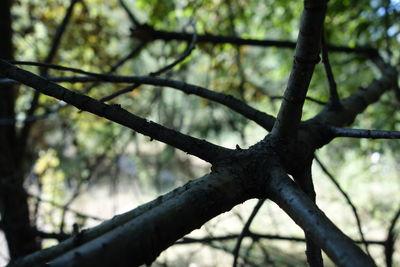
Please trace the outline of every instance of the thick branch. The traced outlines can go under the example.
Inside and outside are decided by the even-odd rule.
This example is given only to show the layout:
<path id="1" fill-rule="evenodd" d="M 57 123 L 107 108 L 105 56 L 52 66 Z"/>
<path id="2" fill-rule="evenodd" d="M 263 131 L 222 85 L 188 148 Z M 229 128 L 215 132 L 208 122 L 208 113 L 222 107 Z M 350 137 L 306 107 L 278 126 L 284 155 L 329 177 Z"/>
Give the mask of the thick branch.
<path id="1" fill-rule="evenodd" d="M 30 266 L 34 263 L 43 263 L 60 255 L 60 257 L 52 260 L 48 266 L 136 266 L 146 263 L 151 263 L 158 255 L 162 251 L 171 245 L 177 240 L 194 229 L 198 228 L 208 220 L 240 203 L 249 198 L 244 190 L 240 180 L 222 172 L 208 175 L 189 183 L 154 201 L 130 212 L 121 219 L 117 217 L 93 229 L 85 231 L 53 248 L 53 253 L 41 258 L 41 252 L 35 253 L 37 258 L 29 256 L 12 266 Z M 68 243 L 67 247 L 58 252 L 56 248 L 61 248 Z M 88 240 L 87 236 L 92 236 Z M 175 218 L 183 218 L 178 220 Z"/>
<path id="2" fill-rule="evenodd" d="M 87 111 L 125 126 L 138 132 L 187 152 L 209 162 L 214 162 L 229 150 L 210 143 L 204 140 L 200 140 L 165 127 L 139 117 L 123 109 L 118 105 L 108 105 L 87 96 L 76 93 L 27 71 L 18 68 L 2 60 L 0 60 L 0 73 L 8 77 L 16 80 L 37 90 L 42 93 L 64 101 L 82 110 Z"/>
<path id="3" fill-rule="evenodd" d="M 302 108 L 315 66 L 319 61 L 320 43 L 322 32 L 323 22 L 325 17 L 327 1 L 307 0 L 304 3 L 304 8 L 302 16 L 298 39 L 295 52 L 294 62 L 282 103 L 275 123 L 272 131 L 272 135 L 281 138 L 289 139 L 297 134 L 297 130 L 302 116 Z"/>
<path id="4" fill-rule="evenodd" d="M 267 190 L 269 190 L 271 199 L 280 206 L 313 240 L 338 266 L 358 267 L 375 266 L 375 265 L 368 256 L 364 254 L 360 248 L 354 244 L 352 240 L 343 234 L 315 205 L 294 183 L 281 169 L 275 169 L 272 172 Z"/>

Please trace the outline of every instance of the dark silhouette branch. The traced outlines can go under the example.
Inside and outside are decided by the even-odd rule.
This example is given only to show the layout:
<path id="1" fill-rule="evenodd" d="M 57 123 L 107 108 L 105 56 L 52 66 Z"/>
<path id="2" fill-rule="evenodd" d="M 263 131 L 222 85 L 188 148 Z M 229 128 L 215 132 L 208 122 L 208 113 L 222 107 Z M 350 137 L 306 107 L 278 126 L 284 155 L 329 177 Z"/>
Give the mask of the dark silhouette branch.
<path id="1" fill-rule="evenodd" d="M 265 201 L 265 199 L 263 199 L 258 201 L 251 214 L 245 224 L 240 235 L 239 236 L 237 240 L 236 245 L 232 253 L 234 257 L 233 266 L 234 267 L 236 267 L 238 262 L 239 254 L 241 245 L 244 238 L 250 232 L 249 230 L 252 222 L 256 216 L 258 212 L 264 203 Z"/>
<path id="2" fill-rule="evenodd" d="M 380 78 L 373 81 L 366 87 L 361 87 L 349 97 L 342 99 L 341 103 L 343 108 L 339 110 L 332 110 L 328 107 L 325 108 L 317 115 L 312 119 L 325 124 L 337 127 L 343 127 L 351 124 L 359 114 L 361 114 L 369 105 L 378 101 L 382 94 L 391 89 L 396 87 L 398 76 L 397 70 L 393 67 L 385 62 L 378 55 L 372 60 L 379 69 L 382 75 Z"/>
<path id="3" fill-rule="evenodd" d="M 329 59 L 327 46 L 326 45 L 324 37 L 322 33 L 321 42 L 321 48 L 322 60 L 326 74 L 328 80 L 330 96 L 330 106 L 333 108 L 341 108 L 340 100 L 337 88 L 337 86 L 333 73 Z"/>
<path id="4" fill-rule="evenodd" d="M 141 25 L 141 24 L 130 10 L 126 4 L 123 0 L 119 0 L 119 2 L 122 7 L 127 14 L 130 20 L 133 25 L 133 26 L 138 27 L 142 26 Z"/>
<path id="5" fill-rule="evenodd" d="M 394 245 L 396 240 L 398 236 L 398 232 L 395 231 L 395 227 L 397 223 L 400 218 L 400 207 L 395 214 L 391 222 L 388 232 L 385 244 L 385 256 L 386 266 L 388 267 L 392 267 L 393 265 L 393 255 L 395 250 Z"/>
<path id="6" fill-rule="evenodd" d="M 147 43 L 142 41 L 140 41 L 128 54 L 119 60 L 113 65 L 111 66 L 109 70 L 106 74 L 110 74 L 114 72 L 129 60 L 133 58 L 140 53 L 142 49 L 146 46 Z M 100 83 L 98 82 L 94 82 L 94 83 L 84 88 L 83 92 L 87 94 L 88 93 L 95 87 Z"/>
<path id="7" fill-rule="evenodd" d="M 115 217 L 94 228 L 86 230 L 54 247 L 31 254 L 14 263 L 13 266 L 30 266 L 39 265 L 50 261 L 49 266 L 68 266 L 73 263 L 70 257 L 77 254 L 85 255 L 78 264 L 82 266 L 119 266 L 127 263 L 131 266 L 137 266 L 144 263 L 151 263 L 159 253 L 171 245 L 177 240 L 194 229 L 199 227 L 210 219 L 240 203 L 250 197 L 242 188 L 240 179 L 235 179 L 229 174 L 220 172 L 207 175 L 186 184 L 155 200 L 124 214 Z M 103 253 L 104 246 L 115 252 Z M 185 218 L 185 220 L 176 220 L 176 218 Z M 132 242 L 132 240 L 141 240 L 141 242 Z M 128 253 L 120 253 L 124 251 L 131 251 Z"/>
<path id="8" fill-rule="evenodd" d="M 366 255 L 363 252 L 358 246 L 354 245 L 353 241 L 342 233 L 315 205 L 295 184 L 280 168 L 272 171 L 268 187 L 265 189 L 269 191 L 270 198 L 282 208 L 312 239 L 338 266 L 360 267 L 371 266 L 375 266 L 374 262 Z"/>
<path id="9" fill-rule="evenodd" d="M 342 137 L 359 138 L 380 139 L 400 139 L 400 131 L 392 131 L 378 130 L 356 129 L 351 129 L 335 127 L 329 127 L 330 130 L 332 134 L 336 137 Z"/>
<path id="10" fill-rule="evenodd" d="M 191 41 L 188 45 L 184 52 L 175 60 L 171 63 L 164 67 L 154 72 L 152 72 L 148 75 L 154 77 L 166 72 L 170 70 L 177 65 L 187 58 L 191 53 L 195 47 L 195 45 L 197 40 L 197 36 L 195 28 L 194 29 L 193 36 Z M 99 100 L 103 102 L 108 101 L 116 97 L 121 95 L 132 91 L 141 85 L 142 84 L 133 84 L 112 94 L 101 99 Z"/>
<path id="11" fill-rule="evenodd" d="M 185 237 L 175 242 L 176 245 L 184 244 L 201 243 L 220 242 L 234 240 L 239 238 L 240 234 L 229 234 L 231 235 L 217 236 L 207 237 L 201 238 Z M 303 238 L 275 235 L 261 234 L 259 233 L 249 232 L 243 236 L 246 237 L 251 238 L 255 240 L 264 239 L 270 240 L 285 241 L 301 243 L 305 243 L 307 241 Z M 384 246 L 386 241 L 371 240 L 365 240 L 370 245 L 375 245 Z M 363 244 L 365 242 L 361 240 L 354 240 L 355 243 L 359 244 Z"/>
<path id="12" fill-rule="evenodd" d="M 196 138 L 189 136 L 144 119 L 130 113 L 118 105 L 108 105 L 89 97 L 69 90 L 27 71 L 18 68 L 4 61 L 0 60 L 0 73 L 10 78 L 17 80 L 22 83 L 33 88 L 46 95 L 51 96 L 68 103 L 76 107 L 81 110 L 90 112 L 96 115 L 103 117 L 157 140 L 173 146 L 188 153 L 196 156 L 208 162 L 214 162 L 225 156 L 229 150 L 225 148 L 212 144 L 204 140 L 200 140 Z"/>
<path id="13" fill-rule="evenodd" d="M 48 64 L 52 62 L 60 45 L 62 37 L 64 34 L 72 16 L 75 5 L 81 0 L 71 0 L 70 4 L 65 14 L 61 23 L 57 28 L 55 35 L 52 41 L 50 49 L 44 62 Z M 17 159 L 23 159 L 23 155 L 25 152 L 30 130 L 36 120 L 27 120 L 24 124 L 18 136 L 18 155 Z M 31 101 L 30 106 L 25 115 L 27 117 L 33 116 L 39 104 L 40 92 L 35 90 Z M 41 76 L 47 76 L 48 67 L 43 66 L 40 69 Z"/>
<path id="14" fill-rule="evenodd" d="M 198 34 L 198 43 L 223 44 L 229 44 L 241 46 L 246 45 L 250 46 L 273 47 L 290 49 L 294 49 L 296 47 L 296 43 L 291 41 L 264 40 L 243 38 L 232 36 L 226 36 L 207 34 Z M 148 40 L 148 41 L 155 40 L 172 41 L 170 40 L 189 41 L 191 38 L 191 34 L 179 32 L 158 30 L 154 29 L 152 26 L 145 24 L 138 28 L 132 30 L 132 36 L 136 38 Z M 328 44 L 327 47 L 330 52 L 363 54 L 371 57 L 377 53 L 376 49 L 368 47 L 355 47 L 353 48 L 345 46 L 337 46 Z"/>
<path id="15" fill-rule="evenodd" d="M 308 162 L 306 166 L 299 172 L 293 175 L 294 180 L 310 199 L 315 205 L 316 202 L 316 194 L 313 183 L 311 169 L 311 162 Z M 305 236 L 306 240 L 306 251 L 307 261 L 310 267 L 323 267 L 323 261 L 322 257 L 321 250 L 315 243 L 312 238 L 307 231 L 304 231 Z"/>

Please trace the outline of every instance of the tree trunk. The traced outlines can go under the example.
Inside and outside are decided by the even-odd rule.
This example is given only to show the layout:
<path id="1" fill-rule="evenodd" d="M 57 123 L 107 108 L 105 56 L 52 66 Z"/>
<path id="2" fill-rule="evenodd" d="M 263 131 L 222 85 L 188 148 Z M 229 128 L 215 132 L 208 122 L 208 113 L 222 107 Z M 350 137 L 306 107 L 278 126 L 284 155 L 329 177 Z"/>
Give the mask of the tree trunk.
<path id="1" fill-rule="evenodd" d="M 23 175 L 17 163 L 16 150 L 17 152 L 17 139 L 15 125 L 15 104 L 16 90 L 13 85 L 0 85 L 0 164 L 0 200 L 1 228 L 4 232 L 7 240 L 10 256 L 12 259 L 32 252 L 40 248 L 39 243 L 37 242 L 29 220 L 29 210 L 26 193 L 23 187 Z M 11 0 L 4 0 L 0 2 L 0 26 L 0 58 L 11 60 L 13 56 L 11 18 L 10 7 L 11 9 Z"/>

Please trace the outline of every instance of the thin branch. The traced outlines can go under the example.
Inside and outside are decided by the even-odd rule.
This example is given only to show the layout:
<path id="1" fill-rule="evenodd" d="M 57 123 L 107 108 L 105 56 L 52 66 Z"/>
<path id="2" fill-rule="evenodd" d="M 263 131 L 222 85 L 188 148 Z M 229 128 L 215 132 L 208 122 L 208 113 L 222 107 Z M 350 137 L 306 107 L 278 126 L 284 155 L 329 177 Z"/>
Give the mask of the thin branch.
<path id="1" fill-rule="evenodd" d="M 296 43 L 291 41 L 264 40 L 243 38 L 232 36 L 226 36 L 206 34 L 198 34 L 198 43 L 225 44 L 229 43 L 230 44 L 242 46 L 245 45 L 253 46 L 270 47 L 293 49 L 296 47 Z M 172 40 L 187 41 L 191 40 L 191 35 L 186 33 L 169 31 L 157 30 L 149 25 L 142 25 L 141 27 L 134 30 L 132 32 L 133 37 L 148 40 L 159 40 L 168 41 Z M 377 53 L 376 49 L 369 47 L 355 47 L 353 48 L 345 46 L 337 46 L 328 44 L 327 47 L 330 52 L 351 53 L 364 54 L 369 56 L 373 56 Z"/>
<path id="2" fill-rule="evenodd" d="M 295 181 L 299 186 L 302 191 L 307 195 L 314 204 L 316 203 L 316 194 L 312 178 L 312 172 L 311 167 L 312 163 L 311 160 L 306 162 L 308 163 L 303 167 L 301 171 L 293 174 L 293 177 Z M 306 240 L 306 251 L 307 261 L 310 267 L 322 267 L 324 266 L 322 257 L 321 248 L 315 243 L 310 234 L 306 231 L 304 231 L 305 236 Z"/>
<path id="3" fill-rule="evenodd" d="M 332 182 L 345 199 L 349 206 L 350 206 L 356 220 L 357 226 L 361 240 L 365 247 L 365 249 L 368 255 L 372 258 L 369 250 L 368 243 L 365 238 L 365 236 L 362 229 L 362 225 L 361 220 L 358 214 L 358 212 L 356 207 L 351 200 L 350 196 L 345 192 L 335 178 L 327 169 L 323 163 L 319 160 L 317 156 L 314 157 L 321 169 Z"/>
<path id="4" fill-rule="evenodd" d="M 183 53 L 175 60 L 171 63 L 164 67 L 154 72 L 152 72 L 148 75 L 153 77 L 155 76 L 159 76 L 161 74 L 170 70 L 175 66 L 181 62 L 190 55 L 194 48 L 197 40 L 197 34 L 195 28 L 193 27 L 194 28 L 192 40 L 191 41 Z M 142 84 L 134 84 L 132 85 L 127 87 L 101 99 L 100 100 L 100 101 L 105 102 L 123 94 L 130 92 L 134 90 Z"/>
<path id="5" fill-rule="evenodd" d="M 304 5 L 298 39 L 295 51 L 294 61 L 287 87 L 284 94 L 284 98 L 272 131 L 272 135 L 278 138 L 289 139 L 297 134 L 297 130 L 301 119 L 303 105 L 315 66 L 319 61 L 320 45 L 323 23 L 325 16 L 327 5 L 327 1 L 308 0 L 310 1 L 304 1 Z"/>
<path id="6" fill-rule="evenodd" d="M 329 59 L 327 46 L 323 35 L 322 33 L 321 40 L 322 60 L 326 74 L 328 80 L 330 95 L 330 104 L 332 108 L 339 108 L 341 107 L 339 95 L 337 90 L 337 86 L 330 63 Z"/>
<path id="7" fill-rule="evenodd" d="M 61 42 L 61 39 L 64 34 L 68 24 L 69 23 L 73 13 L 73 10 L 75 6 L 75 4 L 79 2 L 81 0 L 71 0 L 71 2 L 69 6 L 61 23 L 57 29 L 54 37 L 52 41 L 52 44 L 49 52 L 44 62 L 47 63 L 51 63 L 53 60 L 55 56 Z M 47 71 L 48 70 L 44 69 L 43 69 L 41 74 L 46 77 Z"/>
<path id="8" fill-rule="evenodd" d="M 123 0 L 119 0 L 119 2 L 122 7 L 127 14 L 129 18 L 133 25 L 133 26 L 138 27 L 142 26 L 141 25 L 141 23 L 139 22 L 131 11 Z"/>
<path id="9" fill-rule="evenodd" d="M 0 73 L 8 77 L 16 80 L 39 91 L 44 94 L 51 96 L 68 103 L 84 111 L 87 111 L 99 116 L 103 117 L 120 124 L 152 138 L 170 145 L 196 156 L 208 162 L 214 162 L 227 155 L 225 154 L 230 150 L 190 136 L 181 133 L 144 119 L 130 113 L 118 105 L 107 105 L 92 98 L 69 90 L 61 86 L 51 82 L 34 74 L 12 65 L 1 59 L 0 64 Z"/>
<path id="10" fill-rule="evenodd" d="M 206 243 L 218 241 L 226 241 L 233 240 L 239 238 L 240 234 L 229 234 L 231 235 L 217 236 L 207 237 L 201 238 L 185 237 L 175 242 L 176 245 L 184 244 L 201 243 Z M 286 236 L 264 234 L 249 232 L 243 236 L 248 237 L 254 239 L 254 240 L 263 239 L 271 240 L 284 241 L 303 243 L 307 241 L 303 238 Z M 384 246 L 386 241 L 370 240 L 365 241 L 370 245 L 375 245 Z M 365 242 L 361 240 L 355 240 L 354 242 L 359 244 L 363 244 Z"/>
<path id="11" fill-rule="evenodd" d="M 308 233 L 314 242 L 330 257 L 333 262 L 339 266 L 359 267 L 376 266 L 369 256 L 366 255 L 359 247 L 355 245 L 353 241 L 341 232 L 311 200 L 300 189 L 291 179 L 284 170 L 278 168 L 271 170 L 271 174 L 269 177 L 269 185 L 265 188 L 269 194 L 269 198 L 272 200 L 292 218 L 304 231 Z"/>
<path id="12" fill-rule="evenodd" d="M 395 227 L 397 223 L 400 218 L 400 207 L 395 214 L 391 222 L 385 244 L 385 254 L 386 266 L 388 267 L 392 267 L 393 263 L 394 246 L 398 233 L 396 233 L 395 228 Z"/>
<path id="13" fill-rule="evenodd" d="M 91 78 L 87 76 L 67 77 L 47 77 L 47 81 L 62 82 L 68 82 L 72 83 L 81 82 L 85 82 L 102 81 L 116 83 L 126 83 L 145 84 L 170 87 L 181 91 L 188 94 L 193 94 L 226 106 L 234 111 L 255 122 L 267 130 L 271 130 L 275 120 L 273 116 L 260 111 L 252 107 L 230 95 L 228 95 L 210 90 L 199 86 L 193 85 L 179 81 L 161 78 L 144 76 L 122 76 L 103 74 L 90 73 Z"/>
<path id="14" fill-rule="evenodd" d="M 61 43 L 61 39 L 65 32 L 68 24 L 72 16 L 75 5 L 81 0 L 71 0 L 70 4 L 66 12 L 60 25 L 58 26 L 49 51 L 45 60 L 45 63 L 50 63 L 52 62 Z M 20 162 L 23 158 L 23 154 L 25 153 L 27 142 L 31 127 L 33 126 L 34 121 L 30 120 L 25 122 L 18 136 L 17 158 Z M 26 117 L 30 117 L 33 116 L 39 104 L 40 93 L 37 91 L 35 91 L 28 110 L 26 112 Z M 40 69 L 41 76 L 47 76 L 48 67 L 44 67 Z"/>
<path id="15" fill-rule="evenodd" d="M 391 131 L 379 130 L 357 129 L 351 129 L 329 126 L 329 129 L 334 136 L 337 137 L 363 138 L 376 139 L 400 139 L 400 131 Z"/>
<path id="16" fill-rule="evenodd" d="M 129 60 L 133 58 L 135 56 L 140 53 L 141 50 L 145 47 L 147 43 L 143 41 L 140 41 L 138 45 L 134 48 L 124 57 L 119 60 L 113 65 L 111 67 L 107 74 L 110 74 L 114 72 Z M 84 88 L 83 92 L 86 94 L 90 92 L 91 90 L 92 89 L 99 84 L 98 82 L 94 82 L 94 83 Z"/>
<path id="17" fill-rule="evenodd" d="M 241 244 L 245 236 L 249 233 L 249 229 L 252 222 L 265 201 L 265 199 L 262 199 L 257 201 L 257 203 L 243 228 L 242 231 L 237 240 L 236 245 L 234 249 L 232 254 L 234 255 L 233 267 L 236 267 L 239 255 Z"/>
<path id="18" fill-rule="evenodd" d="M 106 74 L 100 74 L 92 72 L 85 71 L 81 69 L 69 67 L 64 66 L 56 64 L 36 62 L 32 61 L 20 61 L 14 60 L 12 61 L 8 61 L 9 63 L 17 65 L 34 66 L 36 66 L 44 68 L 49 68 L 57 70 L 68 71 L 75 73 L 77 73 L 90 76 L 97 77 L 101 78 L 106 76 Z"/>

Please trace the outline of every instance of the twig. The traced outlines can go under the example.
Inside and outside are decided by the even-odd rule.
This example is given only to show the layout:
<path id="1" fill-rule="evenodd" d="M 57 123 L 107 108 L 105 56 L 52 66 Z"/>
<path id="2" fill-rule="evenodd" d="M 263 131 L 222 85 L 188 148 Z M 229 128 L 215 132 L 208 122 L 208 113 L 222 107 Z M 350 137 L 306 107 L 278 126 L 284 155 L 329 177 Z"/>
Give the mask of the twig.
<path id="1" fill-rule="evenodd" d="M 145 76 L 122 76 L 103 74 L 90 73 L 91 78 L 87 76 L 67 77 L 47 77 L 47 81 L 62 82 L 68 82 L 72 83 L 81 82 L 85 82 L 102 81 L 116 83 L 132 83 L 145 84 L 170 87 L 181 91 L 188 94 L 193 94 L 226 106 L 234 111 L 255 122 L 267 130 L 271 130 L 275 121 L 274 117 L 258 110 L 252 107 L 230 95 L 228 95 L 210 90 L 202 87 L 186 83 L 179 81 L 161 78 Z"/>
<path id="2" fill-rule="evenodd" d="M 135 27 L 139 27 L 141 26 L 141 22 L 140 24 L 139 22 L 127 6 L 123 0 L 119 0 L 119 2 L 127 14 L 130 20 Z"/>
<path id="3" fill-rule="evenodd" d="M 65 206 L 66 205 L 62 205 L 50 200 L 46 200 L 41 198 L 41 197 L 31 194 L 27 193 L 30 198 L 33 198 L 40 202 L 42 202 L 50 204 L 55 207 L 64 210 L 66 210 L 75 214 L 80 217 L 92 219 L 98 221 L 104 221 L 107 219 L 100 218 L 96 216 L 88 215 Z"/>
<path id="4" fill-rule="evenodd" d="M 201 243 L 205 243 L 217 241 L 227 241 L 239 238 L 240 234 L 229 234 L 231 235 L 217 236 L 199 238 L 185 237 L 174 243 L 177 245 L 184 244 Z M 256 240 L 259 239 L 263 239 L 283 241 L 288 241 L 290 242 L 303 243 L 307 241 L 304 238 L 275 235 L 262 234 L 258 233 L 248 232 L 245 236 Z M 386 241 L 371 240 L 365 241 L 370 245 L 375 245 L 384 246 Z M 363 244 L 365 242 L 361 240 L 355 240 L 354 242 L 359 244 Z"/>
<path id="5" fill-rule="evenodd" d="M 389 228 L 388 233 L 385 244 L 385 254 L 386 266 L 388 267 L 392 267 L 393 264 L 393 260 L 394 246 L 398 233 L 395 232 L 395 228 L 396 224 L 400 218 L 400 207 L 395 214 L 395 215 L 391 221 L 391 224 Z"/>
<path id="6" fill-rule="evenodd" d="M 193 27 L 194 28 L 193 35 L 192 39 L 188 46 L 182 54 L 175 60 L 171 63 L 164 67 L 154 72 L 152 72 L 148 75 L 154 77 L 168 71 L 181 62 L 190 55 L 194 48 L 197 40 L 197 34 L 195 28 Z M 105 102 L 110 100 L 116 97 L 121 95 L 132 91 L 141 85 L 142 84 L 133 84 L 114 93 L 101 99 L 100 100 L 100 101 Z"/>
<path id="7" fill-rule="evenodd" d="M 237 240 L 236 245 L 233 251 L 234 260 L 233 263 L 233 267 L 236 267 L 239 255 L 240 247 L 244 237 L 248 234 L 250 226 L 255 217 L 265 201 L 265 199 L 262 199 L 257 201 L 257 203 L 243 228 L 242 231 Z"/>
<path id="8" fill-rule="evenodd" d="M 279 48 L 294 49 L 297 43 L 290 41 L 266 40 L 243 38 L 232 36 L 227 36 L 207 34 L 198 34 L 198 43 L 225 44 L 229 43 L 234 45 L 245 46 L 275 47 Z M 187 33 L 172 31 L 155 30 L 151 25 L 146 24 L 133 31 L 133 36 L 141 37 L 145 36 L 145 39 L 149 40 L 156 40 L 171 41 L 169 40 L 188 41 L 191 39 L 191 35 Z M 353 48 L 345 46 L 337 46 L 328 44 L 327 47 L 330 52 L 350 53 L 363 54 L 370 56 L 377 54 L 377 50 L 370 47 L 355 47 Z"/>
<path id="9" fill-rule="evenodd" d="M 340 100 L 337 89 L 337 85 L 335 81 L 332 69 L 330 63 L 328 53 L 328 51 L 324 37 L 322 33 L 321 40 L 322 60 L 326 74 L 328 80 L 330 95 L 330 106 L 333 108 L 339 108 L 341 107 Z"/>
<path id="10" fill-rule="evenodd" d="M 40 119 L 43 119 L 54 113 L 58 112 L 61 109 L 67 106 L 65 103 L 59 103 L 53 107 L 48 109 L 41 114 L 28 116 L 24 119 L 20 120 L 13 118 L 0 118 L 0 125 L 6 125 L 13 124 L 19 122 L 27 123 L 28 122 L 33 122 Z M 113 65 L 111 67 L 107 74 L 110 74 L 115 71 L 130 59 L 140 52 L 140 50 L 147 44 L 144 42 L 140 42 L 133 50 L 124 57 L 119 60 Z M 74 72 L 81 71 L 81 70 L 73 68 L 64 67 L 59 65 L 25 61 L 9 61 L 15 63 L 13 64 L 28 65 L 32 63 L 38 66 L 42 65 L 48 67 L 52 66 L 56 66 L 61 70 L 67 70 Z M 92 84 L 84 88 L 82 92 L 89 93 L 91 89 L 92 89 L 100 83 L 98 82 L 93 82 Z M 0 79 L 0 84 L 6 84 L 10 83 L 11 84 L 17 82 L 10 79 Z"/>
<path id="11" fill-rule="evenodd" d="M 353 213 L 356 220 L 357 226 L 361 240 L 365 247 L 366 253 L 367 251 L 368 256 L 372 258 L 370 254 L 368 246 L 368 242 L 366 242 L 365 236 L 362 229 L 362 226 L 360 218 L 358 214 L 356 206 L 354 205 L 349 196 L 342 188 L 335 178 L 327 169 L 323 163 L 319 160 L 317 156 L 314 157 L 321 169 L 332 182 L 345 199 L 348 204 L 351 208 Z"/>

